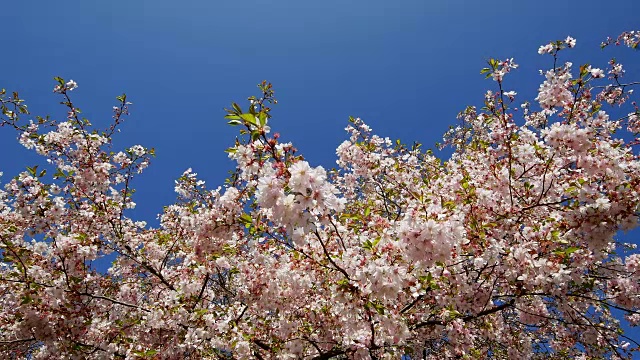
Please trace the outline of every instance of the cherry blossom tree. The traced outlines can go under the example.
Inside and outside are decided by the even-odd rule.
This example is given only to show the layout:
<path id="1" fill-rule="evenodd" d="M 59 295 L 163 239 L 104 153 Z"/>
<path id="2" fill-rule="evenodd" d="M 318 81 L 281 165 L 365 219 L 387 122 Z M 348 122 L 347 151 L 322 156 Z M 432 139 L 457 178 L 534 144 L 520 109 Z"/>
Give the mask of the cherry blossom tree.
<path id="1" fill-rule="evenodd" d="M 0 194 L 0 350 L 1 358 L 69 359 L 244 359 L 417 358 L 578 359 L 631 358 L 640 345 L 621 330 L 624 322 L 634 326 L 640 322 L 640 255 L 633 244 L 618 243 L 616 233 L 637 227 L 640 208 L 640 160 L 635 151 L 640 131 L 640 110 L 631 100 L 634 82 L 625 82 L 623 65 L 614 60 L 600 66 L 559 61 L 577 41 L 569 37 L 539 47 L 538 53 L 552 57 L 553 66 L 545 72 L 535 100 L 521 103 L 504 77 L 518 67 L 513 60 L 490 60 L 482 72 L 497 85 L 485 94 L 483 108 L 468 107 L 459 114 L 460 124 L 445 134 L 443 145 L 452 148 L 452 155 L 444 162 L 430 152 L 376 135 L 361 119 L 350 118 L 348 137 L 337 149 L 337 170 L 310 165 L 292 145 L 270 131 L 271 104 L 277 103 L 270 83 L 259 84 L 261 96 L 250 98 L 244 109 L 236 103 L 227 111 L 228 123 L 239 128 L 239 138 L 227 153 L 238 165 L 224 185 L 211 190 L 189 168 L 176 182 L 177 202 L 163 210 L 158 229 L 128 217 L 134 206 L 132 180 L 147 167 L 154 150 L 137 145 L 119 152 L 111 142 L 129 111 L 125 95 L 119 96 L 111 127 L 101 130 L 82 117 L 70 96 L 78 84 L 58 78 L 55 90 L 68 112 L 66 119 L 24 118 L 30 113 L 20 96 L 2 91 L 2 126 L 17 130 L 21 144 L 46 158 L 47 165 L 29 167 L 6 183 Z M 602 43 L 638 47 L 640 32 L 628 32 Z M 96 271 L 95 262 L 106 258 L 115 260 L 106 272 Z M 622 108 L 628 116 L 611 117 Z"/>

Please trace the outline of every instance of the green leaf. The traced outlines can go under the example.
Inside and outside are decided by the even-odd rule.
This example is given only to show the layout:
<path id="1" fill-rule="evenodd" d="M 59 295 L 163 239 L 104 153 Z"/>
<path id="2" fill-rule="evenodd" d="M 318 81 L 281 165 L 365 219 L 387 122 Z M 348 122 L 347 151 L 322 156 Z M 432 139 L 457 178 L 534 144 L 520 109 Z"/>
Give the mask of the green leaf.
<path id="1" fill-rule="evenodd" d="M 264 112 L 260 112 L 258 115 L 259 123 L 260 121 L 260 126 L 263 127 L 267 124 L 267 119 L 268 117 L 266 113 Z"/>
<path id="2" fill-rule="evenodd" d="M 374 309 L 378 314 L 383 315 L 384 315 L 385 311 L 385 309 L 384 305 L 380 304 L 380 303 L 368 301 L 367 306 L 369 308 L 374 308 Z"/>
<path id="3" fill-rule="evenodd" d="M 224 117 L 225 119 L 234 120 L 241 120 L 241 117 L 235 114 L 229 114 Z"/>
<path id="4" fill-rule="evenodd" d="M 380 240 L 381 242 L 381 237 L 377 237 L 372 244 L 374 248 L 375 247 L 379 244 Z"/>
<path id="5" fill-rule="evenodd" d="M 553 253 L 557 255 L 563 255 L 568 257 L 568 256 L 581 249 L 578 247 L 569 247 L 565 249 L 559 249 L 554 251 Z"/>
<path id="6" fill-rule="evenodd" d="M 567 193 L 573 195 L 577 195 L 578 191 L 578 188 L 575 186 L 570 186 L 564 191 Z"/>
<path id="7" fill-rule="evenodd" d="M 253 132 L 252 130 L 251 137 L 252 141 L 254 141 L 258 140 L 260 136 L 260 132 L 258 130 L 254 130 Z"/>
<path id="8" fill-rule="evenodd" d="M 580 76 L 581 78 L 585 76 L 588 72 L 587 69 L 589 65 L 590 64 L 582 64 L 580 67 Z"/>
<path id="9" fill-rule="evenodd" d="M 133 353 L 134 355 L 146 358 L 150 358 L 157 354 L 158 352 L 157 350 L 149 349 L 151 350 L 141 351 L 134 351 Z"/>
<path id="10" fill-rule="evenodd" d="M 361 218 L 359 214 L 354 214 L 344 213 L 340 215 L 340 219 L 342 220 L 351 219 L 358 220 Z"/>
<path id="11" fill-rule="evenodd" d="M 250 214 L 244 213 L 239 217 L 239 222 L 247 227 L 247 228 L 251 226 L 253 222 L 253 220 Z"/>
<path id="12" fill-rule="evenodd" d="M 455 202 L 451 201 L 447 201 L 443 203 L 442 206 L 447 209 L 452 210 L 456 208 L 456 206 Z"/>
<path id="13" fill-rule="evenodd" d="M 252 125 L 257 127 L 256 119 L 254 115 L 249 113 L 244 113 L 246 114 L 241 114 L 240 117 L 248 123 Z"/>
<path id="14" fill-rule="evenodd" d="M 578 247 L 570 247 L 568 248 L 564 251 L 566 253 L 564 254 L 570 255 L 575 252 L 581 249 Z"/>
<path id="15" fill-rule="evenodd" d="M 36 176 L 36 172 L 38 167 L 38 165 L 35 165 L 33 168 L 29 167 L 27 167 L 27 171 L 33 176 L 35 177 Z"/>

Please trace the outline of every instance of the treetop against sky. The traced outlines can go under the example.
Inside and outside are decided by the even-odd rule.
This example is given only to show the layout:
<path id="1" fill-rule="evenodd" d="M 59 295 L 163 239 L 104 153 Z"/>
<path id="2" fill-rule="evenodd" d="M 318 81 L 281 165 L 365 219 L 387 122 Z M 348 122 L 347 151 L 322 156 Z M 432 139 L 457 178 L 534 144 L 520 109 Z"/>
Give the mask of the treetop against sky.
<path id="1" fill-rule="evenodd" d="M 400 358 L 611 358 L 637 355 L 638 287 L 640 257 L 637 248 L 639 169 L 636 140 L 639 127 L 634 90 L 639 71 L 636 32 L 621 32 L 637 28 L 638 3 L 630 0 L 611 4 L 588 0 L 578 3 L 549 1 L 502 3 L 499 11 L 482 3 L 455 1 L 361 2 L 215 2 L 119 1 L 13 2 L 3 5 L 3 57 L 0 150 L 7 155 L 0 162 L 0 305 L 0 354 L 5 357 L 68 358 Z M 244 102 L 256 82 L 266 78 L 275 83 L 260 82 L 258 94 Z"/>
<path id="2" fill-rule="evenodd" d="M 377 135 L 359 118 L 349 118 L 348 138 L 337 147 L 337 170 L 312 165 L 272 127 L 272 106 L 277 103 L 271 83 L 259 83 L 260 95 L 249 97 L 247 104 L 232 103 L 224 119 L 237 130 L 236 143 L 225 151 L 236 166 L 223 185 L 211 190 L 189 167 L 176 182 L 177 202 L 164 208 L 158 228 L 134 218 L 134 179 L 147 168 L 156 151 L 138 144 L 118 152 L 113 142 L 130 110 L 127 95 L 118 96 L 111 125 L 101 130 L 92 125 L 73 100 L 78 83 L 57 77 L 54 90 L 67 110 L 66 120 L 32 115 L 19 93 L 2 91 L 2 126 L 17 131 L 19 144 L 46 158 L 47 166 L 31 166 L 8 181 L 0 194 L 0 305 L 0 353 L 7 357 L 158 358 L 332 358 L 369 359 L 406 357 L 419 358 L 631 358 L 640 348 L 633 332 L 625 332 L 620 322 L 636 327 L 640 319 L 640 255 L 635 244 L 619 242 L 617 233 L 637 228 L 640 203 L 640 160 L 637 154 L 640 114 L 624 65 L 613 58 L 603 68 L 561 60 L 560 56 L 577 45 L 576 39 L 571 36 L 539 46 L 538 52 L 551 60 L 534 100 L 521 102 L 506 80 L 520 66 L 512 59 L 489 59 L 480 72 L 493 81 L 496 89 L 486 91 L 482 108 L 469 106 L 458 115 L 460 122 L 446 133 L 441 147 L 449 147 L 451 155 L 443 162 L 430 151 Z M 603 49 L 612 44 L 638 49 L 640 32 L 630 31 L 600 44 Z M 103 259 L 114 260 L 105 271 L 98 271 Z M 624 117 L 609 116 L 623 110 Z"/>

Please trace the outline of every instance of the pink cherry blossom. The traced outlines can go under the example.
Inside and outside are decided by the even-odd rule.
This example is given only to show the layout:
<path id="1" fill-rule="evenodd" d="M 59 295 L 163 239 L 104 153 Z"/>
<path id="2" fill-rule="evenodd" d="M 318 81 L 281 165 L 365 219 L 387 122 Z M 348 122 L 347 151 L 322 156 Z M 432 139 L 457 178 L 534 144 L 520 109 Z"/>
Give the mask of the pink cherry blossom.
<path id="1" fill-rule="evenodd" d="M 619 81 L 625 70 L 616 60 L 608 63 L 608 80 L 600 68 L 567 63 L 545 70 L 534 102 L 525 101 L 519 110 L 510 108 L 519 91 L 506 89 L 505 75 L 518 67 L 512 60 L 493 60 L 481 71 L 498 82 L 484 94 L 482 107 L 468 106 L 458 116 L 460 123 L 445 134 L 443 145 L 452 147 L 445 162 L 416 145 L 409 146 L 378 135 L 360 118 L 350 118 L 346 139 L 336 150 L 338 170 L 329 170 L 306 161 L 293 146 L 270 132 L 270 104 L 276 104 L 272 84 L 260 83 L 261 96 L 250 98 L 247 113 L 234 103 L 225 119 L 243 130 L 227 151 L 236 168 L 224 184 L 211 190 L 190 167 L 175 182 L 176 202 L 163 208 L 156 229 L 134 218 L 133 179 L 148 167 L 154 151 L 139 144 L 116 150 L 112 140 L 128 112 L 129 102 L 121 95 L 109 129 L 95 129 L 87 120 L 79 120 L 69 93 L 78 85 L 58 78 L 55 90 L 68 108 L 62 120 L 23 121 L 23 102 L 2 96 L 2 125 L 15 129 L 19 143 L 45 158 L 48 172 L 36 166 L 4 180 L 0 195 L 0 352 L 2 358 L 152 359 L 215 358 L 302 359 L 493 358 L 631 358 L 640 351 L 640 344 L 622 332 L 623 324 L 640 325 L 640 256 L 635 245 L 618 243 L 616 233 L 637 228 L 640 204 L 640 161 L 636 149 L 640 127 L 631 85 Z M 559 51 L 574 47 L 577 40 L 570 37 L 541 46 L 538 52 L 556 57 Z M 638 32 L 626 32 L 617 41 L 632 47 L 637 44 Z M 93 263 L 109 259 L 111 266 L 104 272 L 96 271 Z M 617 119 L 617 107 L 629 114 Z"/>

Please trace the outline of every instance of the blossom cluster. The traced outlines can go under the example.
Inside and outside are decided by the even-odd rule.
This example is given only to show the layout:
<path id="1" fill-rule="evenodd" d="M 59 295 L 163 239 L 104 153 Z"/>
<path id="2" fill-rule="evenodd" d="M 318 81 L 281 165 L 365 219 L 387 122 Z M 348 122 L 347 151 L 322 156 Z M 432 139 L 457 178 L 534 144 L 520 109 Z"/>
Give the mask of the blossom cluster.
<path id="1" fill-rule="evenodd" d="M 251 97 L 248 111 L 234 103 L 226 118 L 241 134 L 228 152 L 236 167 L 224 185 L 211 190 L 190 167 L 175 183 L 176 202 L 164 208 L 157 229 L 132 218 L 134 178 L 148 166 L 154 150 L 137 144 L 121 151 L 113 149 L 112 138 L 129 110 L 125 95 L 119 96 L 112 127 L 96 131 L 86 119 L 79 119 L 69 94 L 78 84 L 59 79 L 55 89 L 69 109 L 65 120 L 21 121 L 20 99 L 2 97 L 2 124 L 17 130 L 20 144 L 47 158 L 46 171 L 34 166 L 7 181 L 0 193 L 0 352 L 2 358 L 173 359 L 297 359 L 488 358 L 512 359 L 573 358 L 632 358 L 640 344 L 623 334 L 621 322 L 640 324 L 640 257 L 634 245 L 618 243 L 616 233 L 637 227 L 640 205 L 640 161 L 633 144 L 618 135 L 626 129 L 635 136 L 640 131 L 637 106 L 618 119 L 615 110 L 628 103 L 631 88 L 616 81 L 624 73 L 619 62 L 612 62 L 606 79 L 604 70 L 586 65 L 575 67 L 569 62 L 545 71 L 534 105 L 526 101 L 520 109 L 511 108 L 519 92 L 503 89 L 506 74 L 518 67 L 513 60 L 490 60 L 483 72 L 498 82 L 498 89 L 486 92 L 482 109 L 470 106 L 458 115 L 462 123 L 447 133 L 443 145 L 453 149 L 445 162 L 431 152 L 377 135 L 360 118 L 350 118 L 347 138 L 337 149 L 337 170 L 312 165 L 271 130 L 269 104 L 276 104 L 271 84 L 261 83 L 261 97 Z M 577 44 L 569 37 L 540 47 L 539 53 L 554 55 Z M 113 259 L 108 271 L 96 271 L 95 262 Z M 633 31 L 623 40 L 633 44 Z"/>

